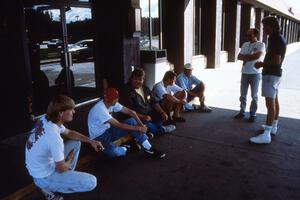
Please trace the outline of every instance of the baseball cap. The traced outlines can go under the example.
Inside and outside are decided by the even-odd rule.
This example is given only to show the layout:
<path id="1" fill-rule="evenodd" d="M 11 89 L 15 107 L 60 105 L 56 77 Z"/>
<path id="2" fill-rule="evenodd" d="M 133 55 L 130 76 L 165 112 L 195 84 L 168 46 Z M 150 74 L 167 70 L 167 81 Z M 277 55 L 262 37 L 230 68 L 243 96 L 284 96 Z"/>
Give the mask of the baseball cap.
<path id="1" fill-rule="evenodd" d="M 191 64 L 190 63 L 186 63 L 184 66 L 184 69 L 192 70 L 193 68 Z"/>
<path id="2" fill-rule="evenodd" d="M 112 102 L 118 98 L 119 98 L 119 93 L 117 89 L 115 88 L 107 88 L 105 91 L 105 96 L 108 101 Z"/>

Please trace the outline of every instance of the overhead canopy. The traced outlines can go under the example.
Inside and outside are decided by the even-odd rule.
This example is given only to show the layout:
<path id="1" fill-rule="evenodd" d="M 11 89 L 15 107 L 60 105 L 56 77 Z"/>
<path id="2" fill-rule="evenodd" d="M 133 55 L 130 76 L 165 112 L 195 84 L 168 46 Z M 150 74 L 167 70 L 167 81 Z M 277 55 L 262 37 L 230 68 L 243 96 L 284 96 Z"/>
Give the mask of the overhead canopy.
<path id="1" fill-rule="evenodd" d="M 254 7 L 262 8 L 267 11 L 269 11 L 275 14 L 281 15 L 287 18 L 300 22 L 300 15 L 299 11 L 294 10 L 285 0 L 242 0 L 242 2 L 250 4 L 256 6 Z"/>

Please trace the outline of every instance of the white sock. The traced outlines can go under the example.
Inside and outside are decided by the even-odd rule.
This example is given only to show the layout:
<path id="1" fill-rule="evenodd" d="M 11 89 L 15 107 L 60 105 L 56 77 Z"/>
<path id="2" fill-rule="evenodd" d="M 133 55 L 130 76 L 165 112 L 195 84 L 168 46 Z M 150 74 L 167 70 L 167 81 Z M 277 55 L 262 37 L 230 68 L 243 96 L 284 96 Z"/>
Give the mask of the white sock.
<path id="1" fill-rule="evenodd" d="M 277 120 L 273 120 L 272 126 L 273 128 L 277 128 L 278 124 L 278 118 Z"/>
<path id="2" fill-rule="evenodd" d="M 148 140 L 145 140 L 142 144 L 143 147 L 148 150 L 151 148 L 151 145 Z"/>
<path id="3" fill-rule="evenodd" d="M 263 134 L 266 135 L 270 136 L 272 128 L 272 126 L 265 125 L 265 128 Z"/>

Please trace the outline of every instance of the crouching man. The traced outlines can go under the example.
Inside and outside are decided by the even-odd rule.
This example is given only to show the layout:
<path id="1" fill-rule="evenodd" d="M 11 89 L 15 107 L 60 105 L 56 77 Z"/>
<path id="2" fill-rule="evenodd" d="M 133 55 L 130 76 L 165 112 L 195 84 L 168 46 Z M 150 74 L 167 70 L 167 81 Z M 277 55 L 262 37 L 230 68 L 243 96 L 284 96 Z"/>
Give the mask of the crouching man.
<path id="1" fill-rule="evenodd" d="M 161 158 L 165 157 L 165 153 L 163 153 L 157 150 L 149 143 L 147 135 L 145 133 L 147 132 L 147 128 L 141 121 L 137 115 L 135 111 L 121 105 L 118 101 L 119 95 L 118 91 L 114 88 L 108 88 L 104 94 L 104 99 L 98 102 L 90 111 L 88 117 L 88 125 L 90 138 L 100 141 L 104 146 L 104 153 L 111 157 L 125 156 L 127 149 L 125 146 L 117 146 L 112 142 L 124 136 L 129 134 L 141 145 L 143 149 L 146 154 L 152 157 Z M 132 117 L 122 122 L 120 122 L 111 115 L 113 113 L 117 113 L 120 112 L 129 116 Z"/>
<path id="2" fill-rule="evenodd" d="M 82 142 L 90 144 L 97 152 L 104 149 L 100 142 L 92 140 L 76 131 L 67 129 L 63 124 L 72 121 L 75 112 L 74 109 L 75 105 L 73 100 L 67 96 L 59 95 L 53 98 L 49 104 L 46 115 L 42 117 L 36 122 L 35 126 L 30 135 L 26 144 L 25 161 L 29 173 L 33 178 L 35 185 L 40 188 L 47 199 L 64 199 L 55 192 L 64 193 L 84 192 L 93 190 L 96 187 L 97 183 L 96 177 L 90 174 L 82 172 L 74 171 L 78 159 L 81 143 Z M 64 145 L 64 142 L 62 136 L 69 139 Z"/>

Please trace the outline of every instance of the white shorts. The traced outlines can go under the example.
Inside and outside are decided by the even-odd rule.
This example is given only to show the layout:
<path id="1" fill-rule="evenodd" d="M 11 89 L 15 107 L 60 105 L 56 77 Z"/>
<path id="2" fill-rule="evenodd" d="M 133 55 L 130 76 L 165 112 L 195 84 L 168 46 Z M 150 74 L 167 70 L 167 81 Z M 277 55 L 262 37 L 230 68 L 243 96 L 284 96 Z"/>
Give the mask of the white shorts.
<path id="1" fill-rule="evenodd" d="M 263 97 L 267 97 L 275 99 L 278 93 L 278 89 L 280 84 L 281 77 L 272 75 L 263 75 L 262 78 L 262 95 Z"/>

